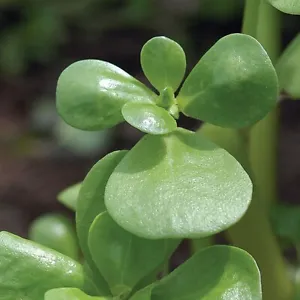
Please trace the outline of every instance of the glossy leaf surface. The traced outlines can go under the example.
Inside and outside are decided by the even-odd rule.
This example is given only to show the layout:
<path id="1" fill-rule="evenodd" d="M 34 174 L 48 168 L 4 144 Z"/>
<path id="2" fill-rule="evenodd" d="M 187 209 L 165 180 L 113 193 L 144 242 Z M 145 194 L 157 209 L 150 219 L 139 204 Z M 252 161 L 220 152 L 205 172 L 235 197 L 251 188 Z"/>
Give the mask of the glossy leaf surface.
<path id="1" fill-rule="evenodd" d="M 299 0 L 268 0 L 268 2 L 274 6 L 274 7 L 283 12 L 289 14 L 300 15 L 300 4 Z"/>
<path id="2" fill-rule="evenodd" d="M 47 214 L 36 219 L 32 224 L 29 233 L 29 239 L 42 245 L 57 251 L 74 259 L 77 260 L 79 259 L 79 248 L 77 240 L 77 236 L 75 231 L 75 227 L 72 223 L 69 218 L 59 214 Z"/>
<path id="3" fill-rule="evenodd" d="M 105 194 L 105 203 L 109 213 L 118 224 L 127 230 L 139 236 L 147 238 L 194 238 L 208 236 L 226 229 L 240 219 L 248 208 L 252 193 L 252 184 L 249 177 L 237 161 L 224 150 L 199 135 L 183 129 L 178 129 L 170 134 L 162 136 L 147 135 L 127 154 L 114 171 L 108 181 Z"/>
<path id="4" fill-rule="evenodd" d="M 119 296 L 123 299 L 130 293 L 137 283 L 147 275 L 162 265 L 165 260 L 170 254 L 168 250 L 170 241 L 174 245 L 173 249 L 178 245 L 178 241 L 158 240 L 150 240 L 138 237 L 125 230 L 114 222 L 107 212 L 104 212 L 95 219 L 90 229 L 89 238 L 89 246 L 92 257 L 100 272 L 104 277 L 108 283 L 114 296 Z"/>
<path id="5" fill-rule="evenodd" d="M 238 248 L 226 246 L 213 246 L 198 252 L 183 264 L 170 274 L 164 278 L 153 288 L 152 293 L 151 300 L 176 300 L 180 299 L 189 300 L 194 300 L 198 299 L 205 300 L 213 300 L 217 299 L 228 300 L 238 299 L 249 300 L 261 300 L 262 296 L 259 270 L 253 258 L 246 252 Z"/>
<path id="6" fill-rule="evenodd" d="M 292 97 L 295 98 L 300 98 L 300 33 L 296 37 L 282 54 L 276 66 L 277 73 L 279 79 L 280 87 Z"/>
<path id="7" fill-rule="evenodd" d="M 186 59 L 184 51 L 179 44 L 172 40 L 165 37 L 161 36 L 159 37 L 155 37 L 148 41 L 143 47 L 141 51 L 141 62 L 142 68 L 146 76 L 152 85 L 159 91 L 160 91 L 167 87 L 171 87 L 173 90 L 175 92 L 179 86 L 184 76 L 186 67 Z"/>
<path id="8" fill-rule="evenodd" d="M 74 63 L 66 68 L 60 76 L 58 81 L 56 99 L 57 110 L 66 123 L 76 128 L 84 130 L 97 130 L 111 127 L 123 121 L 121 110 L 122 106 L 127 102 L 136 102 L 149 103 L 154 102 L 155 94 L 140 82 L 121 69 L 107 62 L 96 60 L 84 60 Z"/>
<path id="9" fill-rule="evenodd" d="M 85 290 L 85 280 L 82 266 L 73 260 L 57 252 L 6 232 L 0 232 L 0 299 L 11 300 L 38 300 L 43 299 L 44 294 L 48 289 L 63 287 L 76 287 Z"/>
<path id="10" fill-rule="evenodd" d="M 201 59 L 187 78 L 182 87 L 177 98 L 180 110 L 188 116 L 193 117 L 218 126 L 239 128 L 248 126 L 253 124 L 264 117 L 276 104 L 278 93 L 277 75 L 271 61 L 262 46 L 253 38 L 247 35 L 239 34 L 231 34 L 219 40 Z"/>
<path id="11" fill-rule="evenodd" d="M 61 288 L 57 289 L 53 289 L 46 292 L 44 300 L 112 300 L 112 298 L 90 296 L 86 294 L 80 290 L 75 288 Z"/>
<path id="12" fill-rule="evenodd" d="M 61 192 L 58 194 L 57 198 L 59 202 L 65 205 L 65 206 L 73 211 L 76 211 L 77 200 L 80 188 L 81 188 L 81 183 L 77 183 L 65 189 Z"/>
<path id="13" fill-rule="evenodd" d="M 146 133 L 155 134 L 155 135 L 164 134 L 171 132 L 176 129 L 177 125 L 175 119 L 164 109 L 155 105 L 150 104 L 132 103 L 128 103 L 123 106 L 122 111 L 123 116 L 126 121 L 131 125 L 136 128 Z"/>
<path id="14" fill-rule="evenodd" d="M 112 172 L 124 156 L 127 151 L 117 151 L 109 154 L 96 163 L 87 175 L 82 184 L 78 198 L 76 216 L 76 225 L 79 242 L 85 258 L 93 271 L 93 272 L 98 273 L 91 256 L 88 245 L 88 235 L 90 227 L 96 216 L 100 213 L 106 210 L 104 203 L 104 193 L 107 181 Z M 101 282 L 97 285 L 106 284 L 101 275 L 97 274 Z"/>

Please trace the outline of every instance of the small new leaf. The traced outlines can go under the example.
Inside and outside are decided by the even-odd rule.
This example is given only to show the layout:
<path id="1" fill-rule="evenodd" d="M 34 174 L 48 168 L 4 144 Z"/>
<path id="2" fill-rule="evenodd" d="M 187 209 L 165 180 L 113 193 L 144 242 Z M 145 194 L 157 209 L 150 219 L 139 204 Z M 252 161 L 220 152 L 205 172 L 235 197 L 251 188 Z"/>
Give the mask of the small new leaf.
<path id="1" fill-rule="evenodd" d="M 59 193 L 57 197 L 58 201 L 64 205 L 68 208 L 75 212 L 76 210 L 77 200 L 80 188 L 81 188 L 81 183 L 77 183 L 65 189 Z"/>
<path id="2" fill-rule="evenodd" d="M 263 118 L 276 104 L 278 95 L 278 85 L 276 72 L 266 52 L 260 44 L 253 38 L 247 35 L 239 34 L 231 34 L 221 39 L 205 54 L 194 68 L 187 78 L 182 87 L 177 98 L 179 109 L 186 115 L 218 126 L 238 128 L 249 126 Z"/>
<path id="3" fill-rule="evenodd" d="M 160 37 L 155 37 L 148 41 L 143 47 L 141 51 L 141 65 L 144 72 L 146 76 L 152 85 L 159 91 L 160 91 L 167 87 L 171 87 L 173 90 L 175 92 L 179 86 L 184 76 L 186 67 L 186 59 L 184 51 L 179 44 L 172 40 L 168 38 L 162 36 Z"/>
<path id="4" fill-rule="evenodd" d="M 123 116 L 126 121 L 131 125 L 136 128 L 144 132 L 156 135 L 165 134 L 171 132 L 176 129 L 177 125 L 175 120 L 166 110 L 162 108 L 152 104 L 132 103 L 128 103 L 123 106 L 122 111 Z"/>
<path id="5" fill-rule="evenodd" d="M 59 252 L 70 257 L 75 260 L 79 260 L 79 248 L 77 240 L 77 236 L 75 231 L 75 227 L 72 223 L 69 218 L 59 214 L 48 214 L 40 217 L 35 220 L 31 225 L 29 232 L 29 239 L 35 242 Z"/>
<path id="6" fill-rule="evenodd" d="M 64 70 L 60 76 L 57 84 L 56 103 L 58 112 L 66 123 L 76 128 L 84 130 L 98 130 L 111 127 L 123 121 L 121 110 L 122 106 L 127 102 L 132 102 L 151 103 L 155 101 L 156 95 L 140 82 L 121 69 L 107 62 L 96 60 L 84 60 L 74 63 Z"/>

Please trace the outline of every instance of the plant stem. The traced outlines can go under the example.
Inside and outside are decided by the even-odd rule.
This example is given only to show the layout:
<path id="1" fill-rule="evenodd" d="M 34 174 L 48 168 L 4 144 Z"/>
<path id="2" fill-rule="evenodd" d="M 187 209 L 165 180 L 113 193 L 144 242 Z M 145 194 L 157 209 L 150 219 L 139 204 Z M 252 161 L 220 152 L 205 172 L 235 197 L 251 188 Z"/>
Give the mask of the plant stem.
<path id="1" fill-rule="evenodd" d="M 245 216 L 235 225 L 228 230 L 227 234 L 233 244 L 246 250 L 254 257 L 258 264 L 262 275 L 263 297 L 264 300 L 289 300 L 293 298 L 294 287 L 288 276 L 287 269 L 276 238 L 272 231 L 268 217 L 269 207 L 272 201 L 276 200 L 277 196 L 276 163 L 277 151 L 278 109 L 274 109 L 266 118 L 256 124 L 252 129 L 240 131 L 242 138 L 247 138 L 244 151 L 248 154 L 250 163 L 243 167 L 252 175 L 254 186 L 254 191 L 251 204 Z M 280 17 L 278 12 L 264 0 L 247 0 L 245 8 L 245 13 L 243 27 L 243 33 L 251 35 L 257 39 L 265 48 L 273 62 L 278 58 L 280 46 Z"/>
<path id="2" fill-rule="evenodd" d="M 255 125 L 250 132 L 249 155 L 251 165 L 255 180 L 259 190 L 260 196 L 268 213 L 271 203 L 277 200 L 277 141 L 279 109 L 275 108 L 262 120 Z M 280 12 L 274 8 L 264 0 L 261 0 L 259 10 L 256 39 L 264 46 L 270 57 L 273 62 L 277 61 L 280 51 Z"/>
<path id="3" fill-rule="evenodd" d="M 260 0 L 246 0 L 244 11 L 244 15 L 242 28 L 242 32 L 245 34 L 252 35 L 250 36 L 256 37 L 257 28 L 258 20 L 258 16 Z"/>
<path id="4" fill-rule="evenodd" d="M 234 245 L 243 249 L 250 253 L 255 259 L 259 267 L 262 277 L 263 299 L 266 300 L 292 300 L 294 289 L 292 282 L 290 281 L 283 257 L 282 257 L 278 243 L 272 231 L 269 220 L 266 217 L 266 213 L 261 207 L 261 198 L 256 193 L 254 188 L 254 192 L 251 204 L 245 216 L 236 224 L 227 231 L 227 236 Z"/>

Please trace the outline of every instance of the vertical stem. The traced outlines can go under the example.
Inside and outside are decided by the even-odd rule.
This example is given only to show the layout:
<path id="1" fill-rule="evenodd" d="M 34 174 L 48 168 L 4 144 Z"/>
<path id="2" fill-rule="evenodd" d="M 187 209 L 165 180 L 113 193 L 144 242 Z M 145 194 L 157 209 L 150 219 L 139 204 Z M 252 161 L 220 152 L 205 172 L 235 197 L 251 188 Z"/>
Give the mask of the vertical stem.
<path id="1" fill-rule="evenodd" d="M 234 245 L 243 249 L 250 253 L 255 258 L 260 270 L 262 279 L 263 300 L 289 300 L 293 299 L 294 287 L 288 275 L 287 269 L 279 247 L 278 242 L 272 231 L 269 220 L 266 217 L 266 213 L 261 207 L 261 199 L 254 188 L 254 192 L 251 204 L 247 212 L 243 218 L 226 232 L 229 239 Z"/>
<path id="2" fill-rule="evenodd" d="M 259 191 L 262 203 L 268 211 L 271 203 L 277 200 L 277 145 L 278 121 L 279 109 L 277 107 L 253 127 L 250 133 L 250 144 L 249 153 L 250 161 L 256 184 Z M 277 61 L 280 51 L 280 12 L 278 11 L 264 0 L 261 0 L 258 19 L 256 37 L 258 40 L 265 48 L 273 62 Z"/>
<path id="3" fill-rule="evenodd" d="M 258 20 L 258 16 L 260 0 L 246 0 L 244 11 L 244 15 L 242 28 L 242 32 L 245 34 L 251 35 L 252 37 L 256 37 L 257 28 Z"/>
<path id="4" fill-rule="evenodd" d="M 276 168 L 278 120 L 278 109 L 275 109 L 264 119 L 256 124 L 252 129 L 247 131 L 247 136 L 248 140 L 246 145 L 250 162 L 249 166 L 244 166 L 252 176 L 254 183 L 254 193 L 250 207 L 244 217 L 235 225 L 228 230 L 227 234 L 233 244 L 246 250 L 256 259 L 262 275 L 263 295 L 263 300 L 288 300 L 292 299 L 294 290 L 288 275 L 284 260 L 281 254 L 278 242 L 272 231 L 268 218 L 268 210 L 270 203 L 277 198 L 277 192 L 276 187 L 277 183 Z M 265 48 L 273 62 L 278 58 L 280 46 L 280 14 L 275 9 L 264 0 L 247 0 L 245 8 L 245 12 L 243 28 L 243 33 L 249 34 L 256 38 Z M 244 138 L 245 132 L 241 132 Z"/>

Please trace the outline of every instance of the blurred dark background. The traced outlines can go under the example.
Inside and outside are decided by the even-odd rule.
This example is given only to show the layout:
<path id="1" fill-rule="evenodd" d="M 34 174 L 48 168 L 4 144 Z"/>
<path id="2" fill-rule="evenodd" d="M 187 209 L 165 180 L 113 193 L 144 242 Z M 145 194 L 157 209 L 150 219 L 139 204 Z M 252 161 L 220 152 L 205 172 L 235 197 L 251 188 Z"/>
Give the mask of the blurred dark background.
<path id="1" fill-rule="evenodd" d="M 74 61 L 87 58 L 94 58 L 108 61 L 117 65 L 147 84 L 140 67 L 139 60 L 140 49 L 147 40 L 156 35 L 165 35 L 179 42 L 186 51 L 189 70 L 209 47 L 218 39 L 227 34 L 240 31 L 244 1 L 238 0 L 0 0 L 0 207 L 0 230 L 7 230 L 26 237 L 29 222 L 42 213 L 50 211 L 66 211 L 56 200 L 57 193 L 69 185 L 81 181 L 94 163 L 109 151 L 132 147 L 141 136 L 139 132 L 129 126 L 122 124 L 111 130 L 90 133 L 76 130 L 63 123 L 57 115 L 55 109 L 55 92 L 57 79 L 62 70 Z M 300 105 L 298 101 L 286 100 L 281 103 L 281 119 L 279 157 L 278 161 L 280 174 L 279 186 L 281 198 L 286 202 L 300 203 L 300 161 L 297 156 L 300 151 Z M 283 16 L 282 25 L 282 49 L 300 30 L 299 17 Z M 180 125 L 195 130 L 200 125 L 182 117 Z"/>

